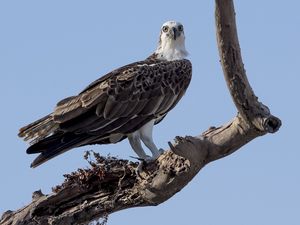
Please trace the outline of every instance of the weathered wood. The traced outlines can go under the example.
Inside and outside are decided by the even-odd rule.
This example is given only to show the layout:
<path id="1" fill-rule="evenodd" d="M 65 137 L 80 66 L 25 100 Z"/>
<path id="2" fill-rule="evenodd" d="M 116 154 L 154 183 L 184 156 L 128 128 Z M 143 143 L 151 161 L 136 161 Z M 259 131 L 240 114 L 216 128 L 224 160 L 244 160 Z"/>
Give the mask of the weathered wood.
<path id="1" fill-rule="evenodd" d="M 281 121 L 277 118 L 270 114 L 268 107 L 259 102 L 250 85 L 247 78 L 242 59 L 240 47 L 236 27 L 234 6 L 232 0 L 216 0 L 216 4 L 215 17 L 217 38 L 218 48 L 225 79 L 234 102 L 243 119 L 247 121 L 250 126 L 253 126 L 263 134 L 266 133 L 273 133 L 277 131 L 281 125 Z"/>
<path id="2" fill-rule="evenodd" d="M 204 166 L 210 162 L 224 157 L 232 153 L 253 139 L 264 134 L 276 132 L 280 127 L 281 121 L 270 113 L 269 109 L 258 101 L 247 79 L 242 60 L 236 29 L 234 9 L 232 0 L 216 0 L 216 18 L 217 38 L 221 61 L 228 88 L 239 113 L 232 121 L 218 128 L 213 127 L 196 137 L 177 137 L 174 144 L 169 143 L 171 149 L 167 151 L 155 162 L 144 166 L 141 173 L 136 173 L 138 164 L 124 160 L 113 158 L 105 158 L 95 155 L 96 161 L 91 163 L 91 169 L 81 169 L 67 176 L 65 182 L 61 185 L 54 188 L 52 194 L 44 195 L 40 192 L 34 192 L 32 203 L 16 211 L 8 211 L 4 213 L 0 221 L 0 225 L 47 224 L 86 224 L 91 221 L 100 218 L 104 218 L 109 214 L 121 210 L 134 207 L 157 205 L 165 201 L 181 190 Z"/>

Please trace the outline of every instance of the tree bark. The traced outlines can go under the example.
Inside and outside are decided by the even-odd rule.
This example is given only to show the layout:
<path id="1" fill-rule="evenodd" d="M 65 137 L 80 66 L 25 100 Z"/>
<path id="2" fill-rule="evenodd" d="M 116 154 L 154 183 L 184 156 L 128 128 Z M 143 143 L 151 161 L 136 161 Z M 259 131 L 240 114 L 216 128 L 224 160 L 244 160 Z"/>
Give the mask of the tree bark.
<path id="1" fill-rule="evenodd" d="M 204 166 L 210 162 L 224 157 L 232 153 L 256 137 L 275 132 L 281 127 L 281 120 L 272 115 L 267 107 L 258 101 L 247 79 L 241 55 L 236 28 L 233 0 L 215 0 L 216 5 L 215 12 L 217 40 L 221 62 L 226 82 L 238 112 L 237 116 L 228 123 L 217 128 L 212 127 L 197 137 L 176 137 L 174 144 L 169 143 L 170 149 L 160 156 L 157 161 L 143 166 L 141 170 L 137 163 L 131 162 L 110 157 L 105 158 L 94 153 L 95 161 L 91 162 L 91 169 L 79 169 L 71 174 L 67 175 L 63 184 L 53 188 L 53 193 L 44 196 L 40 191 L 34 192 L 32 202 L 19 210 L 5 212 L 0 221 L 0 225 L 43 224 L 86 224 L 96 219 L 105 218 L 111 213 L 132 207 L 149 206 L 157 205 L 165 201 L 181 190 Z"/>

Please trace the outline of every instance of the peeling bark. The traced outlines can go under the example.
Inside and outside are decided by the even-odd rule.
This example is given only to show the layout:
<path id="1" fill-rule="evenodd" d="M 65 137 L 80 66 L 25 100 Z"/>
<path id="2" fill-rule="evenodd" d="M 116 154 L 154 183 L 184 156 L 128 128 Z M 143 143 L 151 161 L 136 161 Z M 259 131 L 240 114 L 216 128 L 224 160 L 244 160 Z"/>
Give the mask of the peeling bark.
<path id="1" fill-rule="evenodd" d="M 51 224 L 55 225 L 66 224 L 86 224 L 98 218 L 104 218 L 111 213 L 121 210 L 134 207 L 157 205 L 167 200 L 182 189 L 209 162 L 222 158 L 232 153 L 253 139 L 264 134 L 277 132 L 281 125 L 281 121 L 270 113 L 268 107 L 259 102 L 252 89 L 247 79 L 241 55 L 236 28 L 233 0 L 216 0 L 216 9 L 215 13 L 218 44 L 222 67 L 227 85 L 239 114 L 229 123 L 217 128 L 212 127 L 197 137 L 176 137 L 174 144 L 169 143 L 170 149 L 160 156 L 157 161 L 143 166 L 141 172 L 137 173 L 138 164 L 124 160 L 113 158 L 105 158 L 95 154 L 95 160 L 89 169 L 81 169 L 66 176 L 64 183 L 54 188 L 52 194 L 44 195 L 40 191 L 33 193 L 32 203 L 16 211 L 8 211 L 3 214 L 0 221 L 0 225 Z"/>

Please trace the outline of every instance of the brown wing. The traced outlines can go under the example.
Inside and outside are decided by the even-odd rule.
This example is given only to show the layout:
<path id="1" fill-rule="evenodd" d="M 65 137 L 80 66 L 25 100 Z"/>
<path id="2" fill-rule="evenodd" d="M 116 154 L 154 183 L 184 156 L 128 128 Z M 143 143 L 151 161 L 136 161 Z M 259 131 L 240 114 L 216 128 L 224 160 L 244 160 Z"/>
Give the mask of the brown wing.
<path id="1" fill-rule="evenodd" d="M 166 61 L 146 61 L 133 64 L 112 72 L 106 79 L 101 79 L 97 82 L 91 85 L 79 95 L 62 101 L 58 104 L 53 114 L 55 122 L 60 124 L 60 128 L 65 132 L 86 133 L 97 136 L 101 136 L 113 133 L 129 133 L 139 128 L 150 120 L 164 116 L 171 108 L 173 108 L 183 95 L 191 79 L 191 64 L 188 60 Z"/>

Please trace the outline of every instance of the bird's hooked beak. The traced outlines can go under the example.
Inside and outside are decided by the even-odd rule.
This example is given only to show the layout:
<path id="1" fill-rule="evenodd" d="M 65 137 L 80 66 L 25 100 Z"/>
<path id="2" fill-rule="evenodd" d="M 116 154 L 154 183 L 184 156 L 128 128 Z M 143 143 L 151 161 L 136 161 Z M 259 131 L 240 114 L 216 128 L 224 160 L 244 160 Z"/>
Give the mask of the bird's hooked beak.
<path id="1" fill-rule="evenodd" d="M 173 34 L 173 39 L 176 40 L 179 35 L 179 33 L 175 27 L 172 28 Z"/>

